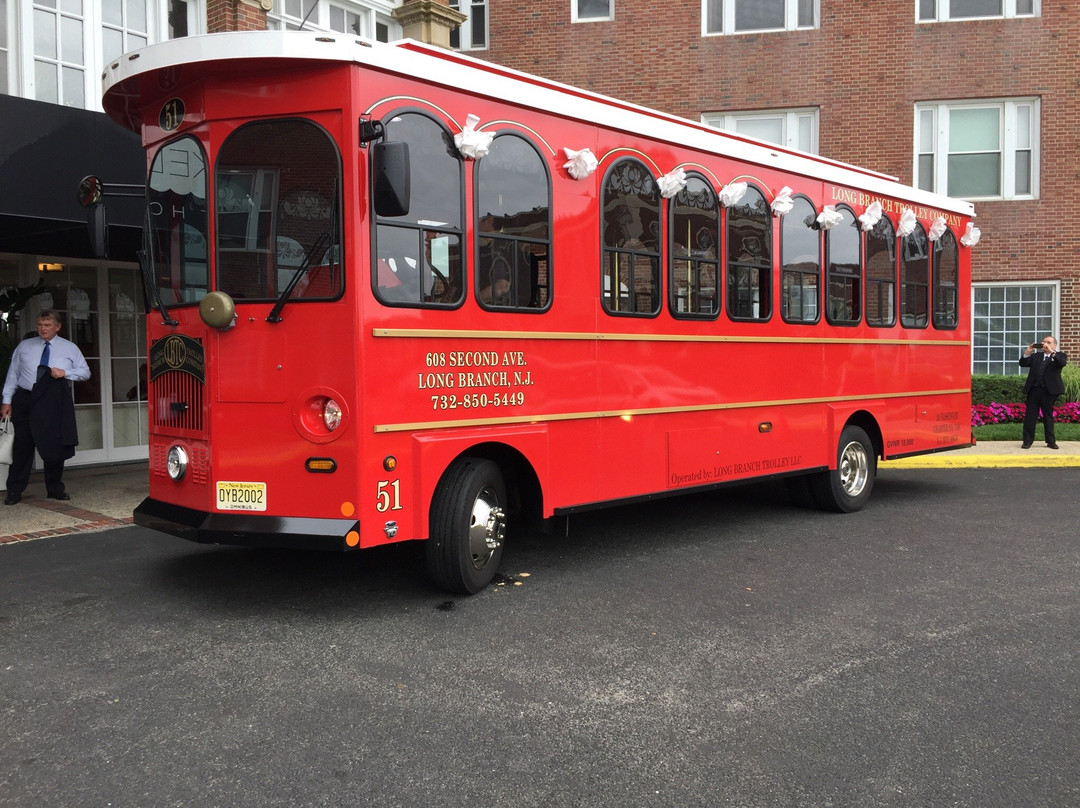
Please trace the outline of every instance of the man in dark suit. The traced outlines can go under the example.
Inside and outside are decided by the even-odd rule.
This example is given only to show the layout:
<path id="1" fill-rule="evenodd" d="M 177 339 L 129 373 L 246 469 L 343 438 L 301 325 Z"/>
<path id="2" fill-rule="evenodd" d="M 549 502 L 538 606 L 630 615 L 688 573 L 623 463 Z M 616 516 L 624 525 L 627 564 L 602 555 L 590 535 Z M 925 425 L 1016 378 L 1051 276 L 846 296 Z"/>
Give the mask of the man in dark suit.
<path id="1" fill-rule="evenodd" d="M 1026 397 L 1026 408 L 1023 429 L 1023 449 L 1030 448 L 1034 439 L 1037 420 L 1041 410 L 1047 446 L 1052 449 L 1058 449 L 1054 432 L 1053 407 L 1055 399 L 1065 392 L 1060 370 L 1067 364 L 1066 354 L 1057 350 L 1057 342 L 1054 336 L 1046 336 L 1041 343 L 1042 351 L 1037 353 L 1038 346 L 1034 343 L 1028 346 L 1019 360 L 1020 366 L 1028 367 L 1028 375 L 1023 390 Z"/>

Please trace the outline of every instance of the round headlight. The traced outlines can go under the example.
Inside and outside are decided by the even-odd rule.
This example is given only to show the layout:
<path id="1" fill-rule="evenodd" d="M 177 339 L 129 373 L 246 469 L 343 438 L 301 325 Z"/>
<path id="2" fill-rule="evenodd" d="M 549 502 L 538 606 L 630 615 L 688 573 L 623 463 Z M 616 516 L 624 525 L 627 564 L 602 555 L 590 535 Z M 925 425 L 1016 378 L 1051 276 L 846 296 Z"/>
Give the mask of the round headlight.
<path id="1" fill-rule="evenodd" d="M 185 449 L 177 445 L 173 445 L 169 450 L 167 456 L 167 472 L 171 479 L 178 481 L 184 477 L 188 464 L 188 454 Z"/>
<path id="2" fill-rule="evenodd" d="M 342 418 L 342 412 L 340 407 L 336 401 L 332 399 L 328 399 L 324 405 L 323 414 L 324 423 L 327 429 L 331 431 L 335 430 L 340 426 Z"/>

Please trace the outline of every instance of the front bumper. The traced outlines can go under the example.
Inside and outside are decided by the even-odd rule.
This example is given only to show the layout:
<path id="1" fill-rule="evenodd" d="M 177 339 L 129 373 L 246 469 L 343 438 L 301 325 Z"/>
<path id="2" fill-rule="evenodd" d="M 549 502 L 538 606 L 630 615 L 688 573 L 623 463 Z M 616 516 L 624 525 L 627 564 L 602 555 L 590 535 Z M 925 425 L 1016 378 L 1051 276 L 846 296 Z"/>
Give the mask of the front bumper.
<path id="1" fill-rule="evenodd" d="M 249 513 L 222 513 L 201 511 L 147 498 L 134 511 L 134 524 L 199 543 L 275 548 L 287 548 L 341 551 L 355 549 L 346 543 L 346 534 L 359 532 L 358 520 L 257 515 Z"/>

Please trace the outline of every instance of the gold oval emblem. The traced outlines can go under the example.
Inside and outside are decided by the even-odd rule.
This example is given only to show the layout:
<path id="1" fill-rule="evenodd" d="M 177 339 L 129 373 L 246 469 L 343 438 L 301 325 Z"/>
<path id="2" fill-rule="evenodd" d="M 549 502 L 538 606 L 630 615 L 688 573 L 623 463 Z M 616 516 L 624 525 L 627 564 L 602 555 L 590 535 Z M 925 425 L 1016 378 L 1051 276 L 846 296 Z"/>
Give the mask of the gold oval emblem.
<path id="1" fill-rule="evenodd" d="M 166 340 L 162 350 L 162 354 L 167 365 L 173 369 L 178 369 L 184 366 L 186 359 L 187 350 L 184 341 L 178 337 L 174 336 L 170 336 Z"/>

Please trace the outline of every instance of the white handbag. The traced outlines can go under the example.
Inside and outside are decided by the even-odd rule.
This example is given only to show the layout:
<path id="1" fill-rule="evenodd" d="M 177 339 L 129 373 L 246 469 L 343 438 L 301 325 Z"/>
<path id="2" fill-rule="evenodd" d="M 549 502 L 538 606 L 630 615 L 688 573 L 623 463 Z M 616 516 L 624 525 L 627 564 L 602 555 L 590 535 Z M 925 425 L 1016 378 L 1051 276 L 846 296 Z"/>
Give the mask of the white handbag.
<path id="1" fill-rule="evenodd" d="M 13 461 L 14 431 L 14 427 L 9 416 L 0 420 L 0 465 L 11 465 Z"/>

